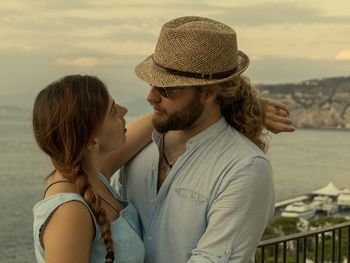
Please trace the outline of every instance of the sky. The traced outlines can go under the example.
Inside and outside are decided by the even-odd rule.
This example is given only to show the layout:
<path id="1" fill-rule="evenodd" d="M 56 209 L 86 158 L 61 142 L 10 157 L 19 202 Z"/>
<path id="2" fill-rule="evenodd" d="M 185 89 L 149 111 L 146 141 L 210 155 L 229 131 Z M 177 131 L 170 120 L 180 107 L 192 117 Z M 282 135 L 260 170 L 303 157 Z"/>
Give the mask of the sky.
<path id="1" fill-rule="evenodd" d="M 98 76 L 106 83 L 112 95 L 119 101 L 123 102 L 147 96 L 148 85 L 137 79 L 134 70 L 135 65 L 142 61 L 153 52 L 162 24 L 177 17 L 191 15 L 202 16 L 217 20 L 231 26 L 237 32 L 239 49 L 246 53 L 252 59 L 246 74 L 254 84 L 266 84 L 293 82 L 316 78 L 350 75 L 350 0 L 286 0 L 282 1 L 234 0 L 173 0 L 165 1 L 147 0 L 60 0 L 1 0 L 0 9 L 0 105 L 31 107 L 38 91 L 53 81 L 67 74 L 89 74 Z"/>

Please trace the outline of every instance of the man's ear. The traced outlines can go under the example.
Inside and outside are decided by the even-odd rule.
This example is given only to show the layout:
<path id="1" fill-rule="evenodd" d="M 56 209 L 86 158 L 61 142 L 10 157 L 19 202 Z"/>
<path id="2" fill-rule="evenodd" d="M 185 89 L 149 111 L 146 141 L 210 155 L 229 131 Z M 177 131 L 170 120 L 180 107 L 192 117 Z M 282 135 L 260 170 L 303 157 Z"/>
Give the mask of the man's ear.
<path id="1" fill-rule="evenodd" d="M 100 145 L 99 140 L 97 137 L 93 137 L 95 138 L 92 138 L 88 144 L 87 149 L 90 151 L 95 151 L 99 150 Z"/>
<path id="2" fill-rule="evenodd" d="M 214 102 L 216 100 L 217 96 L 217 92 L 213 90 L 207 89 L 202 92 L 202 96 L 206 102 Z"/>

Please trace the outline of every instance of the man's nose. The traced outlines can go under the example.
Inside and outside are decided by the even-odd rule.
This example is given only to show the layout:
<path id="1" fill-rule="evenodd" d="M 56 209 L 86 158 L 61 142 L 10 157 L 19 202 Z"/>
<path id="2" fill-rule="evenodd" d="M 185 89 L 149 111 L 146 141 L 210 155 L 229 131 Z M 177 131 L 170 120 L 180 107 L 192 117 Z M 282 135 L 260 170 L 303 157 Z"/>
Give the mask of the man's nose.
<path id="1" fill-rule="evenodd" d="M 147 96 L 147 101 L 151 103 L 153 102 L 154 103 L 159 103 L 161 100 L 161 95 L 157 92 L 155 88 L 151 86 L 150 89 L 150 90 Z"/>

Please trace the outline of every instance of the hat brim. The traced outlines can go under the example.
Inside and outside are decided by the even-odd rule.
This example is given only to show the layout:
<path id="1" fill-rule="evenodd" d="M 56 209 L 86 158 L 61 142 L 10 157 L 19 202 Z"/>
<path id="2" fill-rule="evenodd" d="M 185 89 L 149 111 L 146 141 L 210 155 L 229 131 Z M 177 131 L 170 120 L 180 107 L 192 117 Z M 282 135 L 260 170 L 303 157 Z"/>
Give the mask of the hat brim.
<path id="1" fill-rule="evenodd" d="M 181 87 L 201 85 L 209 85 L 213 84 L 226 82 L 240 75 L 245 71 L 249 64 L 249 57 L 244 53 L 238 50 L 238 63 L 236 72 L 226 78 L 220 79 L 206 79 L 189 77 L 181 76 L 165 72 L 156 67 L 153 62 L 152 55 L 142 62 L 135 67 L 135 72 L 138 77 L 142 80 L 148 83 L 153 86 L 162 87 Z"/>

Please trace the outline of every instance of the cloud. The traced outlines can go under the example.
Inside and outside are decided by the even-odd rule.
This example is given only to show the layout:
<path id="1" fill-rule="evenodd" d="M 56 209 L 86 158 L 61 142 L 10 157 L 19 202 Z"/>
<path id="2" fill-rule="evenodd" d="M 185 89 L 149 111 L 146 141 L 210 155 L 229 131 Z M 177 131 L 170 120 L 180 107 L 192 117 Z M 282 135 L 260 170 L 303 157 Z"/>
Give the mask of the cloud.
<path id="1" fill-rule="evenodd" d="M 314 56 L 312 55 L 308 57 L 308 59 L 313 60 L 322 60 L 325 59 L 320 56 Z"/>
<path id="2" fill-rule="evenodd" d="M 76 58 L 59 58 L 54 61 L 55 64 L 60 65 L 68 65 L 72 66 L 81 67 L 87 68 L 94 67 L 100 64 L 100 60 L 98 58 L 94 57 L 80 57 Z"/>
<path id="3" fill-rule="evenodd" d="M 263 49 L 269 49 L 271 54 L 278 53 L 277 45 L 286 46 L 282 41 L 288 39 L 304 49 L 310 44 L 305 42 L 312 38 L 317 39 L 316 34 L 328 35 L 327 39 L 344 39 L 343 42 L 348 40 L 347 34 L 342 32 L 347 30 L 347 24 L 339 24 L 343 17 L 326 17 L 322 10 L 315 6 L 300 3 L 280 2 L 245 2 L 235 1 L 231 4 L 226 0 L 224 4 L 211 3 L 207 0 L 199 0 L 199 2 L 180 0 L 172 0 L 166 4 L 155 0 L 151 0 L 145 4 L 140 0 L 122 3 L 117 0 L 98 1 L 94 0 L 78 0 L 70 5 L 71 1 L 63 0 L 56 6 L 54 0 L 47 0 L 44 5 L 38 0 L 33 0 L 33 5 L 21 0 L 23 6 L 11 5 L 11 1 L 5 0 L 6 8 L 0 7 L 0 49 L 11 49 L 16 51 L 45 53 L 50 55 L 54 49 L 57 56 L 65 57 L 74 52 L 84 51 L 83 56 L 91 56 L 91 51 L 113 55 L 149 55 L 153 50 L 162 24 L 175 16 L 188 15 L 199 15 L 211 17 L 234 27 L 239 33 L 239 42 L 243 39 L 254 39 L 250 42 L 256 46 L 252 52 L 261 56 L 261 52 L 254 51 L 258 45 Z M 334 45 L 334 51 L 328 48 L 330 56 L 334 56 L 336 50 L 341 50 L 346 47 Z M 255 39 L 272 39 L 270 43 L 263 44 Z M 332 23 L 332 19 L 338 22 L 336 29 Z M 317 46 L 327 45 L 315 43 L 315 48 L 321 49 Z M 253 29 L 253 34 L 247 35 Z M 246 27 L 241 31 L 240 26 Z M 314 24 L 321 21 L 323 24 Z M 243 38 L 245 31 L 247 37 Z M 182 12 L 187 8 L 186 13 Z M 331 25 L 332 30 L 328 30 Z"/>
<path id="4" fill-rule="evenodd" d="M 121 42 L 113 42 L 106 40 L 96 40 L 93 44 L 84 42 L 77 43 L 77 46 L 81 48 L 86 51 L 90 52 L 90 51 L 113 55 L 126 56 L 147 56 L 153 53 L 154 48 L 155 44 L 148 42 L 133 42 L 129 41 Z"/>
<path id="5" fill-rule="evenodd" d="M 239 25 L 251 27 L 269 25 L 279 25 L 286 24 L 301 25 L 321 23 L 322 24 L 339 24 L 350 23 L 350 16 L 331 16 L 327 14 L 322 10 L 315 7 L 311 7 L 300 4 L 297 4 L 289 2 L 266 2 L 264 3 L 256 3 L 253 5 L 222 7 L 215 7 L 215 9 L 220 10 L 221 8 L 221 12 L 215 16 L 218 20 L 223 21 L 230 22 L 235 25 Z"/>
<path id="6" fill-rule="evenodd" d="M 250 60 L 251 61 L 255 61 L 259 59 L 260 58 L 256 55 L 253 54 L 249 56 Z"/>
<path id="7" fill-rule="evenodd" d="M 58 56 L 66 57 L 69 53 L 83 51 L 89 56 L 91 55 L 87 53 L 96 51 L 101 53 L 122 55 L 127 54 L 145 55 L 152 52 L 162 23 L 157 15 L 153 16 L 151 13 L 157 11 L 148 12 L 139 8 L 135 10 L 128 6 L 118 5 L 118 1 L 108 1 L 108 3 L 103 5 L 90 7 L 98 1 L 86 1 L 85 5 L 83 0 L 78 0 L 80 4 L 70 4 L 71 1 L 62 1 L 56 6 L 53 0 L 44 1 L 46 3 L 40 6 L 40 1 L 33 1 L 33 5 L 23 2 L 21 5 L 5 0 L 5 4 L 0 6 L 0 50 L 8 49 L 19 52 L 38 52 L 50 55 L 54 49 Z M 161 14 L 165 12 L 158 12 Z"/>
<path id="8" fill-rule="evenodd" d="M 120 96 L 130 96 L 145 85 L 134 76 L 133 67 L 153 52 L 162 23 L 179 16 L 198 15 L 219 20 L 237 30 L 239 48 L 250 56 L 251 62 L 248 72 L 254 82 L 259 81 L 267 83 L 300 80 L 327 75 L 337 75 L 348 74 L 350 66 L 349 35 L 350 16 L 348 14 L 348 0 L 327 1 L 311 0 L 289 0 L 285 1 L 273 0 L 239 0 L 235 1 L 229 0 L 212 1 L 208 0 L 150 0 L 146 2 L 142 0 L 123 1 L 119 0 L 31 0 L 1 0 L 0 9 L 0 72 L 3 84 L 0 94 L 33 90 L 63 75 L 84 72 L 100 76 L 109 83 L 110 89 Z M 23 76 L 17 79 L 12 76 Z"/>
<path id="9" fill-rule="evenodd" d="M 123 55 L 117 54 L 105 54 L 94 51 L 95 55 L 86 55 L 88 56 L 82 54 L 77 56 L 73 54 L 54 58 L 51 58 L 51 61 L 48 62 L 48 64 L 52 64 L 59 66 L 70 66 L 71 69 L 78 69 L 80 68 L 84 70 L 90 70 L 88 69 L 96 70 L 100 70 L 110 68 L 126 69 L 133 68 L 137 64 L 144 60 L 148 56 L 142 55 L 133 55 L 135 54 L 130 55 L 122 54 Z"/>
<path id="10" fill-rule="evenodd" d="M 338 53 L 335 58 L 337 59 L 335 60 L 350 60 L 350 49 L 346 49 L 348 50 L 344 50 Z"/>
<path id="11" fill-rule="evenodd" d="M 308 79 L 339 76 L 349 76 L 350 60 L 340 62 L 333 59 L 315 59 L 295 58 L 291 58 L 272 56 L 261 56 L 258 60 L 252 61 L 245 74 L 251 79 L 252 83 L 263 83 L 267 84 L 276 83 L 284 83 L 307 80 Z"/>

